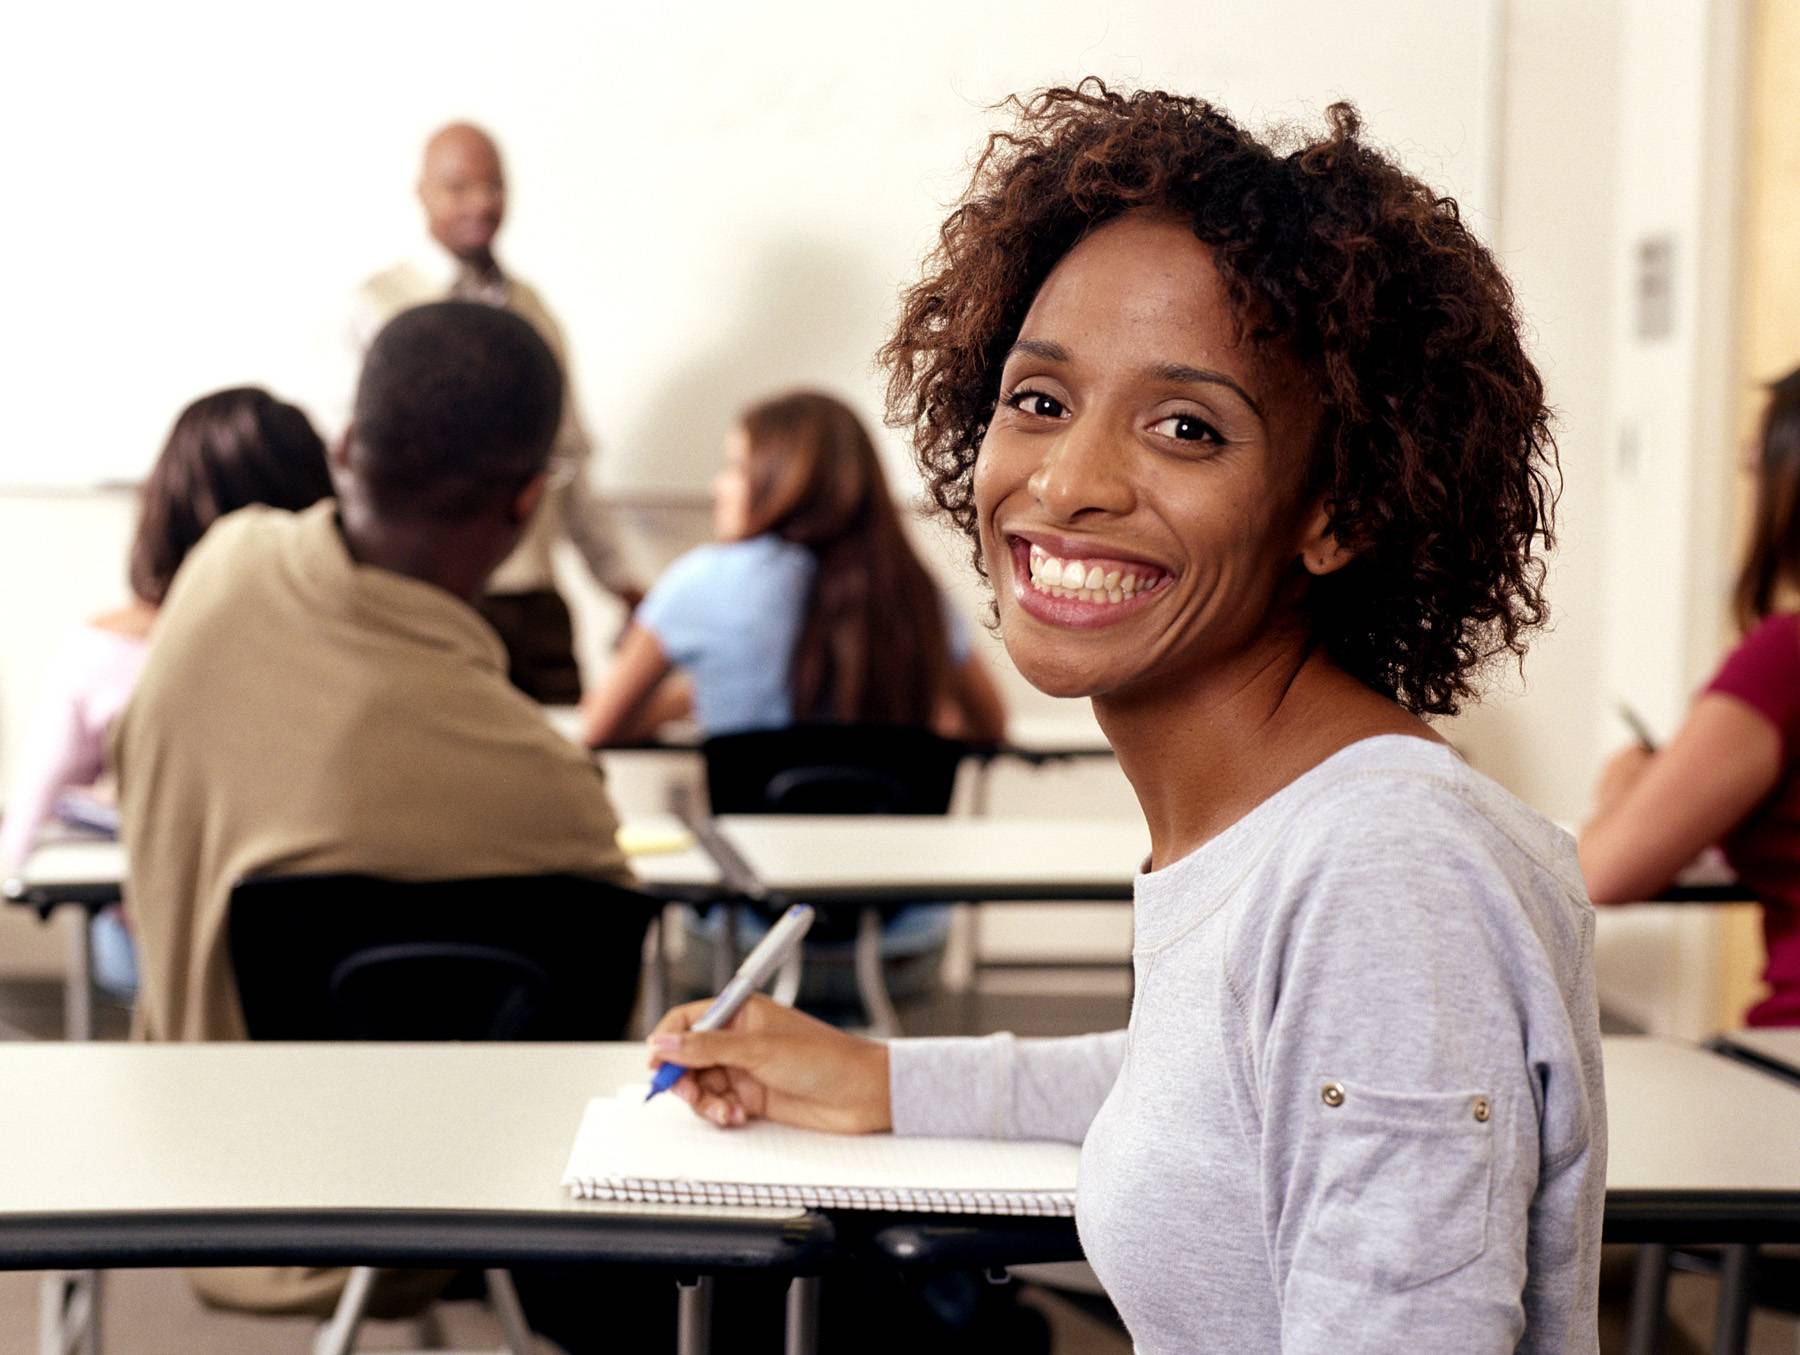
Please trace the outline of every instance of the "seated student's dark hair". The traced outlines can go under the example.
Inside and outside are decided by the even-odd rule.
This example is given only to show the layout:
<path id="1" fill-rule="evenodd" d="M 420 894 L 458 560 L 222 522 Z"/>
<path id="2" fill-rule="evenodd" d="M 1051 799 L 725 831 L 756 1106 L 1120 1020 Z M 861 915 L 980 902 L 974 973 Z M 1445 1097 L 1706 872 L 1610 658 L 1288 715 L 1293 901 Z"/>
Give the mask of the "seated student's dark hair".
<path id="1" fill-rule="evenodd" d="M 462 521 L 512 496 L 544 469 L 561 415 L 564 386 L 558 361 L 530 323 L 498 307 L 448 300 L 403 312 L 382 329 L 370 347 L 357 389 L 351 433 L 353 470 L 383 513 L 417 519 Z"/>
<path id="2" fill-rule="evenodd" d="M 179 565 L 215 520 L 240 508 L 259 503 L 298 512 L 333 493 L 324 445 L 301 409 L 282 402 L 260 388 L 244 387 L 222 390 L 194 400 L 179 415 L 143 487 L 140 513 L 129 561 L 129 581 L 134 596 L 155 606 L 162 602 Z"/>

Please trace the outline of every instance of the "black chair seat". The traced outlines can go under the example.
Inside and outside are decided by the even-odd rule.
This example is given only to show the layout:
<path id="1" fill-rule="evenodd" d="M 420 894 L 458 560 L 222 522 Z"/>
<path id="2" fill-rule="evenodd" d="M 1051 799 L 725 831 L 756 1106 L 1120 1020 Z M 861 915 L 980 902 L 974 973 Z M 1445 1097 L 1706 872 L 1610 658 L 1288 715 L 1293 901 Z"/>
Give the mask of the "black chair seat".
<path id="1" fill-rule="evenodd" d="M 894 725 L 814 723 L 716 736 L 703 742 L 710 808 L 713 814 L 943 814 L 948 810 L 960 762 L 968 747 L 923 729 Z"/>
<path id="2" fill-rule="evenodd" d="M 644 896 L 609 882 L 568 875 L 516 876 L 413 882 L 348 873 L 253 878 L 233 889 L 228 920 L 230 953 L 250 1038 L 266 1040 L 609 1040 L 623 1037 L 636 1000 L 644 931 L 659 905 Z"/>

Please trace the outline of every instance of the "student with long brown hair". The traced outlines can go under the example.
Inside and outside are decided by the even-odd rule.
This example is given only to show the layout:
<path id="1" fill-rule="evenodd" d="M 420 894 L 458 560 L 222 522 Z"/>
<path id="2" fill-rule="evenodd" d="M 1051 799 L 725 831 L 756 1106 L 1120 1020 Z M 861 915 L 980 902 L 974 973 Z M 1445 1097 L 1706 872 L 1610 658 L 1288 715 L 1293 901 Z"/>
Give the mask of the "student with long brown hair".
<path id="1" fill-rule="evenodd" d="M 1599 783 L 1597 812 L 1579 841 L 1583 870 L 1595 904 L 1652 898 L 1703 848 L 1719 842 L 1740 878 L 1763 904 L 1768 994 L 1747 1013 L 1752 1025 L 1800 1025 L 1800 609 L 1800 367 L 1773 383 L 1760 429 L 1751 538 L 1735 589 L 1735 609 L 1743 637 L 1695 702 L 1683 726 L 1660 752 L 1637 744 L 1611 759 Z"/>
<path id="2" fill-rule="evenodd" d="M 129 556 L 130 602 L 73 628 L 53 655 L 12 782 L 0 835 L 0 870 L 22 863 L 67 790 L 95 783 L 105 770 L 105 738 L 132 693 L 144 663 L 153 624 L 181 563 L 217 519 L 254 503 L 298 511 L 333 493 L 324 445 L 302 411 L 253 386 L 216 391 L 192 401 L 179 415 L 141 490 L 138 520 Z M 108 990 L 129 997 L 137 983 L 134 950 L 117 908 L 97 916 L 93 929 L 96 978 Z"/>
<path id="3" fill-rule="evenodd" d="M 651 590 L 624 636 L 615 662 L 586 704 L 585 738 L 596 747 L 640 732 L 670 711 L 654 694 L 670 669 L 681 669 L 691 681 L 693 713 L 708 735 L 818 720 L 914 725 L 973 740 L 996 740 L 1004 730 L 1004 712 L 998 693 L 970 645 L 970 639 L 907 540 L 868 433 L 853 411 L 832 396 L 801 391 L 766 400 L 748 409 L 727 439 L 726 463 L 714 481 L 714 541 L 677 560 Z"/>

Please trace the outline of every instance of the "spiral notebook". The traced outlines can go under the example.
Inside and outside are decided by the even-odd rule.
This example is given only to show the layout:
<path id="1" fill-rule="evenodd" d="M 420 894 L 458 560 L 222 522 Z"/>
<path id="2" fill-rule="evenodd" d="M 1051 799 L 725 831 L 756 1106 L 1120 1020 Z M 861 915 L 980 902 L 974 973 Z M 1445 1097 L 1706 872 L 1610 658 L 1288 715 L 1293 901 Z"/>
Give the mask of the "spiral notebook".
<path id="1" fill-rule="evenodd" d="M 1060 1143 L 835 1135 L 761 1122 L 728 1131 L 709 1124 L 671 1094 L 644 1103 L 645 1086 L 591 1100 L 584 1114 L 564 1175 L 564 1186 L 577 1198 L 668 1204 L 737 1204 L 1017 1215 L 1073 1215 L 1078 1147 Z"/>

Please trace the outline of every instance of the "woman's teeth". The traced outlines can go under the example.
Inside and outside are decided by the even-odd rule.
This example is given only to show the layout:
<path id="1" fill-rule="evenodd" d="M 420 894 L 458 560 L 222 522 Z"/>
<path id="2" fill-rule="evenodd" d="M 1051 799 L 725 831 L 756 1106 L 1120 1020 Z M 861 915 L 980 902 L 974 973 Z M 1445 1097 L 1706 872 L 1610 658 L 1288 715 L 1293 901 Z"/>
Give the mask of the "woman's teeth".
<path id="1" fill-rule="evenodd" d="M 1029 564 L 1031 585 L 1035 590 L 1054 596 L 1076 599 L 1084 602 L 1118 604 L 1155 587 L 1162 580 L 1163 574 L 1146 566 L 1130 571 L 1118 568 L 1104 568 L 1099 564 L 1076 559 L 1062 560 L 1048 554 L 1035 545 L 1030 548 Z"/>

